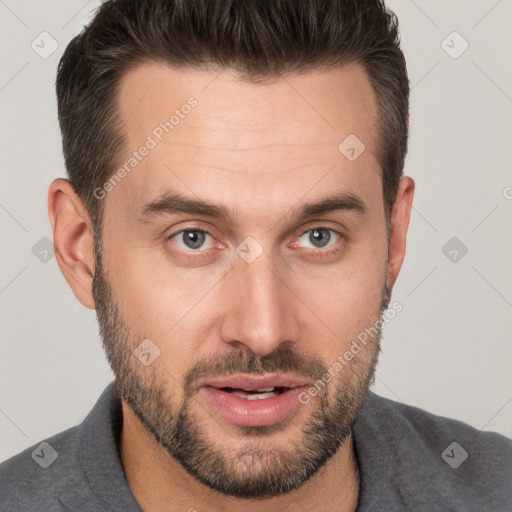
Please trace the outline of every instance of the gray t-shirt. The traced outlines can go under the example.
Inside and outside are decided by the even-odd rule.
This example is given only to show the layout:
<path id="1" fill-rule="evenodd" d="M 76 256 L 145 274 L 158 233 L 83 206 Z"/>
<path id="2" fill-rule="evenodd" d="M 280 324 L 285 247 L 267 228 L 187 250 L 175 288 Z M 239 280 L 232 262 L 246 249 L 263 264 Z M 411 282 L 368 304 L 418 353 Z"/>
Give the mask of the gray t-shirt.
<path id="1" fill-rule="evenodd" d="M 361 476 L 360 498 L 357 512 L 436 512 L 440 511 L 475 512 L 512 512 L 512 441 L 496 433 L 479 431 L 461 422 L 433 415 L 417 408 L 397 403 L 369 392 L 364 406 L 353 430 L 354 443 Z M 80 425 L 56 435 L 24 451 L 0 465 L 0 511 L 5 512 L 104 512 L 108 511 L 141 512 L 126 479 L 118 450 L 122 419 L 121 404 L 112 383 L 105 390 L 90 413 Z"/>

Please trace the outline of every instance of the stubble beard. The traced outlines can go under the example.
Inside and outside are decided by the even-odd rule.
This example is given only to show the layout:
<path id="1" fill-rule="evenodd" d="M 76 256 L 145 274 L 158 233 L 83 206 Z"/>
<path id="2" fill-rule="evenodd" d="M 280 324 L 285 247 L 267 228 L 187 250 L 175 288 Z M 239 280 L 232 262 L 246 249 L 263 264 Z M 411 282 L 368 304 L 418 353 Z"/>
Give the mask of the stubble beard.
<path id="1" fill-rule="evenodd" d="M 304 406 L 310 408 L 309 416 L 300 430 L 300 435 L 289 444 L 293 447 L 287 450 L 272 445 L 271 434 L 289 426 L 236 427 L 242 442 L 222 446 L 201 429 L 192 409 L 197 389 L 194 385 L 200 377 L 211 377 L 236 373 L 294 372 L 316 382 L 329 372 L 322 360 L 305 356 L 287 348 L 279 348 L 262 358 L 249 351 L 238 350 L 220 358 L 210 358 L 194 364 L 183 378 L 183 397 L 179 408 L 171 406 L 172 394 L 167 383 L 174 387 L 180 385 L 157 360 L 151 367 L 145 367 L 133 356 L 133 350 L 142 341 L 130 332 L 113 297 L 112 290 L 102 267 L 101 248 L 96 251 L 96 270 L 93 282 L 93 291 L 100 331 L 107 357 L 115 376 L 118 395 L 123 399 L 144 426 L 184 469 L 201 483 L 218 492 L 238 498 L 263 499 L 289 492 L 299 487 L 316 473 L 337 451 L 350 435 L 369 388 L 374 383 L 374 374 L 380 350 L 381 330 L 368 345 L 341 370 L 334 393 L 321 393 Z M 386 288 L 382 295 L 381 315 L 389 303 L 390 293 Z M 216 428 L 222 428 L 219 424 L 211 421 Z"/>

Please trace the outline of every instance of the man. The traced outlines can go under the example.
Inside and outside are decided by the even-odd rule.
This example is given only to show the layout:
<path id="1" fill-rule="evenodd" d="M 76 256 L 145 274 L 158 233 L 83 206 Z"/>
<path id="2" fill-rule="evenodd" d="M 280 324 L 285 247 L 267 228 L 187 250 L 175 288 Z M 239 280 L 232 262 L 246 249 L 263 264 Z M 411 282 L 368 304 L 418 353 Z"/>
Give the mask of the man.
<path id="1" fill-rule="evenodd" d="M 480 432 L 467 425 L 381 398 L 368 391 L 374 376 L 384 315 L 398 306 L 389 300 L 403 260 L 414 188 L 414 181 L 402 174 L 407 147 L 409 85 L 395 18 L 380 1 L 335 1 L 119 0 L 105 2 L 90 25 L 69 44 L 61 61 L 57 81 L 59 116 L 69 180 L 56 179 L 49 190 L 49 210 L 58 264 L 80 303 L 96 310 L 106 353 L 116 378 L 81 425 L 53 437 L 2 464 L 2 510 L 87 511 L 261 511 L 304 510 L 369 511 L 512 510 L 512 442 L 497 434 Z"/>

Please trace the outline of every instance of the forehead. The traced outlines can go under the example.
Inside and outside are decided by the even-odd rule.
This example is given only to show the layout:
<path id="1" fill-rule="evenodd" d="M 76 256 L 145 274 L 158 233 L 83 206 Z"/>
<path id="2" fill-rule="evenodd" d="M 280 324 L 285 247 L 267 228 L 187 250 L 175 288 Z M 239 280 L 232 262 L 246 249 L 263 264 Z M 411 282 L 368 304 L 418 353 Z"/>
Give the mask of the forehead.
<path id="1" fill-rule="evenodd" d="M 271 179 L 273 190 L 296 198 L 321 177 L 321 188 L 366 187 L 369 179 L 374 184 L 379 166 L 376 158 L 377 146 L 377 104 L 375 94 L 364 69 L 358 63 L 330 70 L 316 70 L 300 75 L 285 75 L 268 83 L 258 84 L 240 80 L 232 70 L 216 71 L 179 68 L 160 63 L 145 63 L 127 72 L 121 80 L 118 98 L 118 109 L 126 136 L 125 148 L 117 163 L 120 167 L 142 146 L 152 146 L 129 172 L 129 176 L 115 191 L 114 197 L 122 190 L 133 206 L 158 196 L 167 185 L 184 192 L 206 195 L 214 188 L 221 198 L 232 199 L 234 188 L 245 192 L 245 200 L 249 199 L 247 189 L 256 194 L 272 195 L 268 186 Z M 354 162 L 340 152 L 339 144 L 354 134 L 366 149 Z"/>

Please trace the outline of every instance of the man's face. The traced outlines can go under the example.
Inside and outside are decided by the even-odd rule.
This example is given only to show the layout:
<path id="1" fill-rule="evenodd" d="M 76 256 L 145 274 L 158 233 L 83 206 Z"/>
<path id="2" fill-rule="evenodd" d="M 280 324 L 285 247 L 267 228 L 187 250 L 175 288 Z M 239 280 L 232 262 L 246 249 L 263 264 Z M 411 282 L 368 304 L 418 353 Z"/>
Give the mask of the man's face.
<path id="1" fill-rule="evenodd" d="M 97 259 L 94 294 L 104 342 L 123 399 L 164 447 L 197 479 L 220 492 L 242 497 L 270 496 L 296 488 L 318 470 L 348 438 L 373 375 L 378 353 L 377 336 L 351 361 L 333 373 L 332 368 L 361 332 L 377 323 L 388 298 L 386 277 L 388 248 L 381 173 L 377 160 L 377 107 L 375 95 L 362 68 L 354 64 L 341 69 L 282 78 L 261 86 L 237 80 L 233 74 L 174 69 L 164 65 L 146 64 L 129 71 L 122 80 L 118 100 L 123 129 L 127 133 L 125 149 L 118 163 L 120 168 L 142 145 L 149 147 L 106 196 L 102 239 L 103 257 Z M 173 211 L 176 201 L 164 201 L 167 194 L 215 205 L 230 214 L 225 218 L 210 211 Z M 329 383 L 305 405 L 301 397 L 331 369 Z M 352 133 L 366 146 L 355 145 L 355 161 L 349 147 L 343 154 L 337 146 Z M 338 196 L 337 209 L 310 209 L 304 217 L 304 207 Z M 178 108 L 179 121 L 166 133 L 162 126 Z M 181 108 L 191 96 L 198 103 L 191 108 Z"/>

